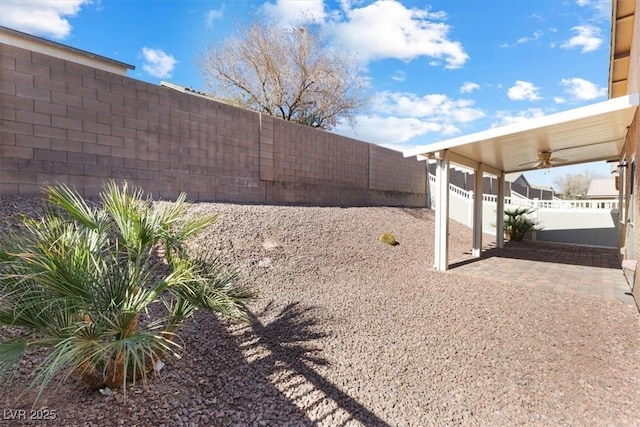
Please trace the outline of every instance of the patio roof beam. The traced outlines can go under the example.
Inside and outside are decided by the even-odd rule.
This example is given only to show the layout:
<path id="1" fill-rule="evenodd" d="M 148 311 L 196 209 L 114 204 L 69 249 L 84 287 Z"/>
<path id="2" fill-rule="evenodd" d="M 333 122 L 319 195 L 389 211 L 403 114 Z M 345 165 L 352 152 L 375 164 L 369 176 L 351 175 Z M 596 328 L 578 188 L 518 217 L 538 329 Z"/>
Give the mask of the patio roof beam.
<path id="1" fill-rule="evenodd" d="M 481 163 L 479 162 L 458 154 L 450 150 L 449 156 L 451 164 L 452 163 L 467 167 L 474 170 L 478 168 Z M 491 167 L 484 164 L 482 164 L 483 173 L 487 173 L 495 176 L 499 176 L 501 172 L 500 170 Z"/>

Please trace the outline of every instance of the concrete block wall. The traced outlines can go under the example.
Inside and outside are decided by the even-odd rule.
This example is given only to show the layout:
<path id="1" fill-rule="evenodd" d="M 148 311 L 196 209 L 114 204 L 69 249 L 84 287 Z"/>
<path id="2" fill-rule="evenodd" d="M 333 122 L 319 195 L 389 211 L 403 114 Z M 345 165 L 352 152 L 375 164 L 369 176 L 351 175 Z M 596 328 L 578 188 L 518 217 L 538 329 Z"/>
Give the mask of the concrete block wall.
<path id="1" fill-rule="evenodd" d="M 426 193 L 427 180 L 417 180 L 413 178 L 423 173 L 425 166 L 424 162 L 407 162 L 401 153 L 380 146 L 370 145 L 370 165 L 369 188 L 382 191 L 408 191 L 414 193 Z"/>
<path id="2" fill-rule="evenodd" d="M 359 141 L 230 106 L 199 96 L 151 84 L 43 54 L 0 43 L 0 194 L 38 194 L 44 184 L 64 183 L 73 186 L 86 196 L 96 195 L 106 179 L 126 180 L 145 189 L 156 197 L 171 199 L 184 191 L 191 200 L 260 203 L 298 203 L 328 205 L 380 205 L 425 206 L 426 163 L 402 158 L 401 154 Z M 388 175 L 387 164 L 391 164 L 402 174 Z"/>
<path id="3" fill-rule="evenodd" d="M 270 118 L 273 122 L 273 137 L 274 141 L 273 154 L 274 180 L 266 185 L 268 198 L 279 203 L 294 203 L 307 202 L 321 205 L 323 200 L 332 199 L 338 204 L 353 205 L 368 205 L 368 144 L 309 127 L 277 119 Z"/>

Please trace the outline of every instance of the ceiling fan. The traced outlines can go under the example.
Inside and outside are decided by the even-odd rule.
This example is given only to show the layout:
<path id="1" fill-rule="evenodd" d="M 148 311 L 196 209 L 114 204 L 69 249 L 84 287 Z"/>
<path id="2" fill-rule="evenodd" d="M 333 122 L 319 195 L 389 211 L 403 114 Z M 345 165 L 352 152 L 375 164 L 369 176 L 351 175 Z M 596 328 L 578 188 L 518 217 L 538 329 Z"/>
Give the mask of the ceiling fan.
<path id="1" fill-rule="evenodd" d="M 551 159 L 552 153 L 551 151 L 542 151 L 537 154 L 539 160 L 535 162 L 525 163 L 518 166 L 526 166 L 530 165 L 534 168 L 541 169 L 551 168 L 552 167 L 567 161 L 567 159 Z"/>

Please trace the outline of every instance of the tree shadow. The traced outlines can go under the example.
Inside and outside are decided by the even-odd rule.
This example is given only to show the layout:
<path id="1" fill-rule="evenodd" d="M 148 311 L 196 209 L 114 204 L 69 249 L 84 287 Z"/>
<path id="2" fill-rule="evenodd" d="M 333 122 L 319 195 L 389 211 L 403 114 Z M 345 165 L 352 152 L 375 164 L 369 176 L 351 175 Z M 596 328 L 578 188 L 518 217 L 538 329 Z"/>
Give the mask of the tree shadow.
<path id="1" fill-rule="evenodd" d="M 321 340 L 329 335 L 320 328 L 315 308 L 293 303 L 278 307 L 272 302 L 259 312 L 248 312 L 249 324 L 231 324 L 208 312 L 200 312 L 180 330 L 180 343 L 184 348 L 181 360 L 165 359 L 166 367 L 144 387 L 140 385 L 129 387 L 126 399 L 121 390 L 108 395 L 88 390 L 72 379 L 61 379 L 57 386 L 48 387 L 37 406 L 55 410 L 59 425 L 78 425 L 79 419 L 84 424 L 111 425 L 127 419 L 131 425 L 287 425 L 304 426 L 326 425 L 337 426 L 357 423 L 369 426 L 389 426 L 384 421 L 317 371 L 331 364 L 322 355 Z M 34 402 L 29 399 L 16 399 L 15 395 L 0 396 L 0 407 L 28 410 Z M 28 363 L 14 390 L 19 390 L 25 383 L 32 364 Z M 35 425 L 34 420 L 16 419 L 14 425 Z"/>
<path id="2" fill-rule="evenodd" d="M 328 366 L 329 362 L 321 356 L 322 349 L 314 342 L 326 337 L 327 333 L 320 331 L 314 307 L 303 307 L 297 302 L 288 304 L 281 309 L 271 322 L 260 321 L 270 311 L 277 310 L 271 301 L 259 314 L 249 313 L 250 329 L 246 330 L 241 339 L 245 342 L 244 349 L 261 347 L 269 355 L 251 362 L 259 366 L 259 370 L 269 377 L 275 378 L 276 386 L 288 396 L 295 396 L 295 404 L 306 413 L 314 409 L 314 423 L 329 422 L 333 425 L 345 425 L 356 421 L 368 426 L 388 426 L 388 424 L 359 402 L 318 373 L 315 368 L 321 366 Z"/>
<path id="3" fill-rule="evenodd" d="M 119 425 L 124 421 L 131 425 L 253 426 L 290 425 L 309 427 L 316 425 L 306 414 L 271 383 L 258 366 L 249 363 L 238 343 L 238 337 L 229 331 L 234 327 L 212 313 L 202 311 L 181 329 L 180 343 L 184 348 L 181 359 L 165 359 L 166 367 L 145 386 L 137 385 L 128 388 L 126 398 L 121 390 L 115 390 L 107 395 L 87 389 L 72 378 L 61 378 L 58 384 L 49 386 L 34 409 L 46 408 L 55 412 L 55 425 Z M 28 417 L 33 402 L 33 395 L 18 399 L 17 394 L 25 385 L 31 366 L 29 362 L 9 395 L 0 395 L 0 406 L 14 410 L 12 425 L 42 425 Z"/>

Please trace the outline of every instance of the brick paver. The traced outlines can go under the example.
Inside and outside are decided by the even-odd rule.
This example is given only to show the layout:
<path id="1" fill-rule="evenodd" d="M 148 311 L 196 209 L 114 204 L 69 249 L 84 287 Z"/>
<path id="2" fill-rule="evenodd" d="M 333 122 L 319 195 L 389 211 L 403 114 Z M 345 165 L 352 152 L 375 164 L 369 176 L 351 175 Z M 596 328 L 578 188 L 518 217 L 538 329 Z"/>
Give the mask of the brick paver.
<path id="1" fill-rule="evenodd" d="M 506 242 L 504 248 L 487 247 L 483 252 L 481 258 L 458 260 L 452 263 L 448 271 L 510 283 L 519 286 L 526 286 L 542 288 L 565 293 L 620 301 L 630 304 L 635 304 L 630 287 L 623 273 L 616 249 L 584 247 L 569 245 L 559 245 L 537 242 Z"/>

